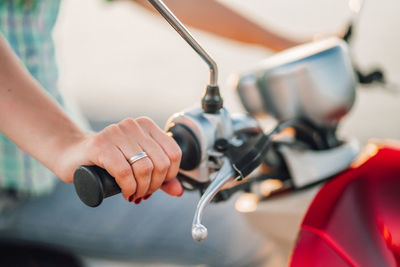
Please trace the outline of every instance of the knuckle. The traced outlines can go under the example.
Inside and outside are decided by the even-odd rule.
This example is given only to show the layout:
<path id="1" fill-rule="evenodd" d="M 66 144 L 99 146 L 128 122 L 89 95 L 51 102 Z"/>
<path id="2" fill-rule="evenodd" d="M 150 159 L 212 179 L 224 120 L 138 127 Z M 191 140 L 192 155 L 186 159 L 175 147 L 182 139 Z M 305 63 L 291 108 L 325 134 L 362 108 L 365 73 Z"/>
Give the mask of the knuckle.
<path id="1" fill-rule="evenodd" d="M 132 173 L 132 171 L 130 167 L 124 167 L 120 168 L 117 172 L 118 177 L 120 178 L 124 178 L 129 177 Z"/>
<path id="2" fill-rule="evenodd" d="M 169 157 L 172 163 L 173 162 L 180 162 L 180 161 L 182 157 L 182 153 L 181 149 L 177 148 L 179 149 L 177 149 L 172 152 L 170 152 Z"/>
<path id="3" fill-rule="evenodd" d="M 135 194 L 136 197 L 141 197 L 145 195 L 148 190 L 148 189 L 150 185 L 151 180 L 150 179 L 146 179 L 146 177 L 142 177 L 137 179 L 137 186 Z"/>
<path id="4" fill-rule="evenodd" d="M 132 127 L 132 126 L 136 125 L 136 123 L 134 119 L 131 118 L 127 118 L 123 120 L 120 123 L 120 124 L 128 127 Z"/>
<path id="5" fill-rule="evenodd" d="M 136 132 L 136 133 L 140 132 L 140 126 L 135 120 L 131 118 L 127 118 L 120 122 L 121 130 L 126 132 Z"/>
<path id="6" fill-rule="evenodd" d="M 122 136 L 123 134 L 123 133 L 120 127 L 118 126 L 120 125 L 112 124 L 108 126 L 104 129 L 104 133 L 105 135 L 114 136 Z"/>
<path id="7" fill-rule="evenodd" d="M 140 177 L 148 176 L 152 174 L 154 167 L 151 161 L 149 160 L 143 160 L 142 164 L 139 166 L 138 167 L 137 172 Z"/>
<path id="8" fill-rule="evenodd" d="M 140 117 L 136 119 L 137 121 L 140 125 L 149 126 L 153 126 L 154 124 L 154 123 L 150 118 L 143 116 L 144 117 Z"/>
<path id="9" fill-rule="evenodd" d="M 155 170 L 158 174 L 162 174 L 167 172 L 169 168 L 170 164 L 169 158 L 168 160 L 167 158 L 162 160 L 158 162 L 157 163 L 155 167 L 154 165 Z"/>
<path id="10" fill-rule="evenodd" d="M 105 128 L 106 132 L 114 133 L 119 131 L 119 127 L 115 124 L 112 124 L 110 125 Z"/>
<path id="11" fill-rule="evenodd" d="M 128 200 L 130 196 L 134 194 L 136 192 L 136 188 L 137 186 L 135 181 L 132 181 L 134 182 L 121 188 L 122 193 L 124 197 L 124 198 Z"/>

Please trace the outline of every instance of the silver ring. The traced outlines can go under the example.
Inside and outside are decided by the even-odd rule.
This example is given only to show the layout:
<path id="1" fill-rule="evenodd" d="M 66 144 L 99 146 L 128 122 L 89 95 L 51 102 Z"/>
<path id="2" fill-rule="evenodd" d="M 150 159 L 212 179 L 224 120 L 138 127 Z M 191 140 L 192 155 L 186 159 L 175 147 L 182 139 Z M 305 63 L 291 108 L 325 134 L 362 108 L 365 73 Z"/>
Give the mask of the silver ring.
<path id="1" fill-rule="evenodd" d="M 143 158 L 148 157 L 147 153 L 145 152 L 141 152 L 131 157 L 128 161 L 130 165 L 131 165 L 137 161 Z"/>

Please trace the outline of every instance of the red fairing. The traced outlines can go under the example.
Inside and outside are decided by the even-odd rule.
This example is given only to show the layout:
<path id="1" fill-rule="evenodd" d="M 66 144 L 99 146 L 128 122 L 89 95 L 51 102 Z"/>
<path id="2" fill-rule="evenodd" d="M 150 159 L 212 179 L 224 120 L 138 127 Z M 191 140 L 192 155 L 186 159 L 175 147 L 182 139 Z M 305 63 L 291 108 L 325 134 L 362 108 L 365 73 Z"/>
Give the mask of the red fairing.
<path id="1" fill-rule="evenodd" d="M 313 201 L 302 223 L 297 243 L 293 253 L 290 266 L 400 266 L 400 150 L 383 148 L 359 167 L 349 169 L 324 185 Z"/>

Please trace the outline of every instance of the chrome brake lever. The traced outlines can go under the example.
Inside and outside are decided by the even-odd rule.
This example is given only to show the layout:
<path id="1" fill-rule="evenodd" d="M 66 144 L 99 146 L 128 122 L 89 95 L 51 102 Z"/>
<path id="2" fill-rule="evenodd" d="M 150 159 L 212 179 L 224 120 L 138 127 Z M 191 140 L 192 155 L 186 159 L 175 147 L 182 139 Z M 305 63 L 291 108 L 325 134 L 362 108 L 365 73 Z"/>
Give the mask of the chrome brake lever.
<path id="1" fill-rule="evenodd" d="M 222 167 L 218 172 L 213 175 L 216 177 L 212 177 L 212 181 L 200 199 L 196 208 L 196 209 L 192 225 L 192 235 L 193 239 L 199 242 L 203 241 L 207 238 L 208 234 L 208 230 L 205 226 L 201 224 L 201 220 L 203 216 L 205 209 L 214 197 L 220 190 L 224 185 L 236 179 L 234 170 L 231 163 L 228 158 L 224 157 L 222 159 Z"/>

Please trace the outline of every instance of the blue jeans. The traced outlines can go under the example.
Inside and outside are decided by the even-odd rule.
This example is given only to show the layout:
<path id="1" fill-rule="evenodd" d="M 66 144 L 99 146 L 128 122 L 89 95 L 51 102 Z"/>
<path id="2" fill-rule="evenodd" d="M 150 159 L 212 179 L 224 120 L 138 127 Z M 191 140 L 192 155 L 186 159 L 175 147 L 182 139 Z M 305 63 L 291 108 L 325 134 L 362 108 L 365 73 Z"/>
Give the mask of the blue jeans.
<path id="1" fill-rule="evenodd" d="M 10 211 L 0 215 L 8 220 L 0 226 L 0 240 L 4 238 L 27 242 L 33 242 L 63 249 L 75 254 L 112 259 L 131 260 L 136 263 L 154 263 L 191 265 L 198 264 L 203 264 L 211 266 L 256 266 L 265 260 L 266 241 L 256 233 L 252 232 L 246 224 L 242 216 L 233 209 L 233 200 L 222 203 L 210 205 L 206 212 L 204 222 L 209 230 L 209 236 L 207 240 L 201 243 L 197 243 L 191 239 L 191 225 L 194 211 L 199 197 L 198 193 L 192 192 L 187 192 L 180 198 L 170 197 L 161 192 L 155 193 L 152 197 L 138 205 L 127 203 L 120 195 L 106 199 L 98 208 L 90 208 L 81 203 L 75 193 L 72 185 L 60 182 L 52 194 L 38 198 L 21 201 Z"/>

